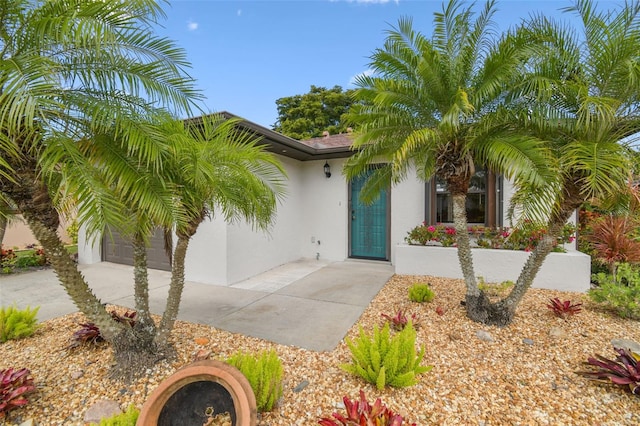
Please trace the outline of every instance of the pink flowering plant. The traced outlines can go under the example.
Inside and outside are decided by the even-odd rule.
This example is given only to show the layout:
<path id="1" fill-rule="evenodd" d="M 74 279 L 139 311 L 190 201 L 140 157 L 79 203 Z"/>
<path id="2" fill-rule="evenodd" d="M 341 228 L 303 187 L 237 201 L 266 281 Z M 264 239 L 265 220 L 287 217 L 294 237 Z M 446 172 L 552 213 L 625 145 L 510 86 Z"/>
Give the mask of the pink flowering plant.
<path id="1" fill-rule="evenodd" d="M 429 225 L 424 222 L 421 225 L 417 226 L 410 231 L 405 239 L 408 244 L 415 245 L 441 245 L 445 247 L 455 246 L 455 238 L 456 230 L 451 226 L 445 226 L 440 224 L 436 225 Z"/>
<path id="2" fill-rule="evenodd" d="M 547 231 L 543 226 L 527 222 L 518 228 L 496 228 L 481 226 L 468 227 L 468 231 L 473 242 L 480 248 L 516 250 L 531 251 L 535 248 L 545 235 Z M 446 247 L 455 246 L 455 231 L 453 227 L 440 224 L 436 225 L 429 225 L 424 222 L 411 230 L 405 240 L 410 245 L 434 245 Z M 562 244 L 574 242 L 575 238 L 576 226 L 567 223 L 563 229 L 562 235 L 558 239 L 554 251 L 563 252 Z"/>

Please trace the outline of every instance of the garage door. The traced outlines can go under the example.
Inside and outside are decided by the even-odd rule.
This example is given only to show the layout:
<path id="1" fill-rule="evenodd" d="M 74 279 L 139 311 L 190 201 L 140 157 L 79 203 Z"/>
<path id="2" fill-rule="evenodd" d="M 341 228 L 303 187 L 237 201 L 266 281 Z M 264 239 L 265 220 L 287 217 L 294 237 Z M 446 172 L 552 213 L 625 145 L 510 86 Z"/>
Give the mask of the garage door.
<path id="1" fill-rule="evenodd" d="M 133 246 L 129 241 L 121 237 L 117 231 L 112 231 L 112 237 L 105 233 L 102 244 L 102 260 L 120 264 L 133 265 Z M 171 271 L 171 265 L 164 249 L 164 237 L 161 229 L 157 229 L 151 240 L 151 244 L 147 251 L 147 268 Z"/>

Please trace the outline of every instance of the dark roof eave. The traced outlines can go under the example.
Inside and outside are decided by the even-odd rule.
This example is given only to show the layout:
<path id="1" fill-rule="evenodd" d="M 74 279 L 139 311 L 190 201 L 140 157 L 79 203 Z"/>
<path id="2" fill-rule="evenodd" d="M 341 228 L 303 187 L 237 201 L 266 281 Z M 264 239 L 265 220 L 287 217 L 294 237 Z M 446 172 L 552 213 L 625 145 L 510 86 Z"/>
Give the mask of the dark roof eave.
<path id="1" fill-rule="evenodd" d="M 233 118 L 240 119 L 240 126 L 262 137 L 261 143 L 268 146 L 268 150 L 276 154 L 301 161 L 307 161 L 337 158 L 344 158 L 349 157 L 355 153 L 350 147 L 341 147 L 321 149 L 313 148 L 287 136 L 281 134 L 267 128 L 225 111 L 219 113 L 228 119 Z"/>

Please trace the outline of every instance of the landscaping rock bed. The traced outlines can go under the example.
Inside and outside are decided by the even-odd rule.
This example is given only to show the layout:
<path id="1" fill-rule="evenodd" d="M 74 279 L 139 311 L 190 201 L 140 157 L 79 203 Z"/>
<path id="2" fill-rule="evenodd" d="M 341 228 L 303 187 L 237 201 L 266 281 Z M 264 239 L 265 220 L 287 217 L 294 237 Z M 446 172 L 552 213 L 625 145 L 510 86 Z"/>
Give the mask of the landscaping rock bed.
<path id="1" fill-rule="evenodd" d="M 116 401 L 124 411 L 132 403 L 139 408 L 163 379 L 190 362 L 203 350 L 212 352 L 211 358 L 224 360 L 238 350 L 254 352 L 274 348 L 283 362 L 285 382 L 283 398 L 275 411 L 259 415 L 258 425 L 314 425 L 319 418 L 343 411 L 342 398 L 346 395 L 354 399 L 361 388 L 372 403 L 379 396 L 387 406 L 418 425 L 640 425 L 640 399 L 617 387 L 589 381 L 575 374 L 588 357 L 598 353 L 613 359 L 612 339 L 623 338 L 640 342 L 639 322 L 621 319 L 600 311 L 582 294 L 539 289 L 530 290 L 520 306 L 513 324 L 506 328 L 489 327 L 469 321 L 460 302 L 465 297 L 462 280 L 396 275 L 386 284 L 347 335 L 357 337 L 359 325 L 369 332 L 375 324 L 382 324 L 381 313 L 394 314 L 402 307 L 419 316 L 418 342 L 426 347 L 425 364 L 434 366 L 431 372 L 421 375 L 417 385 L 406 388 L 388 388 L 382 391 L 340 369 L 339 364 L 350 362 L 350 353 L 344 341 L 333 351 L 320 353 L 293 347 L 283 346 L 193 323 L 177 322 L 172 336 L 178 353 L 176 360 L 162 362 L 131 383 L 109 380 L 107 374 L 112 361 L 110 348 L 103 344 L 69 348 L 72 334 L 85 319 L 81 313 L 46 321 L 34 337 L 0 345 L 0 368 L 25 367 L 31 370 L 37 389 L 30 397 L 29 405 L 11 412 L 5 423 L 10 426 L 32 418 L 40 425 L 83 425 L 85 412 L 95 402 L 106 399 Z M 584 303 L 583 311 L 565 320 L 556 317 L 545 306 L 552 297 Z M 407 289 L 415 282 L 429 282 L 436 293 L 435 301 L 427 304 L 409 303 Z"/>

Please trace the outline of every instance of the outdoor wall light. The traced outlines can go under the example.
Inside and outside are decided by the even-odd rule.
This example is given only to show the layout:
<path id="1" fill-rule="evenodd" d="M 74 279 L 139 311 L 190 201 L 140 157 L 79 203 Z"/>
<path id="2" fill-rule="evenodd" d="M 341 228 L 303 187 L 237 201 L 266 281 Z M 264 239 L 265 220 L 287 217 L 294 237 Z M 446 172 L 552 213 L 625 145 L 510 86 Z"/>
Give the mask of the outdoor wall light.
<path id="1" fill-rule="evenodd" d="M 326 163 L 325 161 L 324 170 L 324 171 L 326 178 L 330 178 L 331 176 L 330 166 L 327 161 Z"/>

